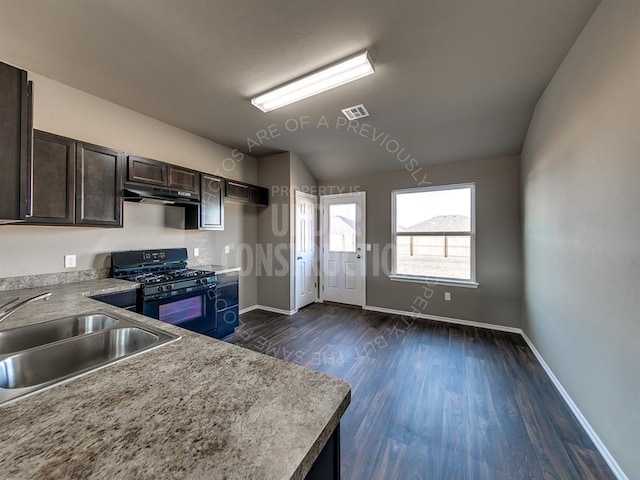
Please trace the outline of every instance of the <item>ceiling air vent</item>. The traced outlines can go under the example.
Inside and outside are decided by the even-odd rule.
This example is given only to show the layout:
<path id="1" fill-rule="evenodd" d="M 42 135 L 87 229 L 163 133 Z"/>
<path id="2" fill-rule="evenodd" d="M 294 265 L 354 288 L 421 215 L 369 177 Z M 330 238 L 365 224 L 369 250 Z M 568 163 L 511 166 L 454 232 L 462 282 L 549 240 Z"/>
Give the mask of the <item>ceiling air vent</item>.
<path id="1" fill-rule="evenodd" d="M 349 121 L 351 121 L 367 117 L 369 116 L 369 113 L 363 104 L 358 104 L 360 105 L 353 106 L 342 110 L 342 113 L 346 116 Z"/>

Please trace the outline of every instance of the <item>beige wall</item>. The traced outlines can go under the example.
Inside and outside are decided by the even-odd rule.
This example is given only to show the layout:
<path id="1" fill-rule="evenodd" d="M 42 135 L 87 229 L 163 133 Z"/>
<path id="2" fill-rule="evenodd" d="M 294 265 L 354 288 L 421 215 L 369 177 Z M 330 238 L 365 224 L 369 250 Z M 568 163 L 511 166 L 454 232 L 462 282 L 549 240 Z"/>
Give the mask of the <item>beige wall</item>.
<path id="1" fill-rule="evenodd" d="M 640 478 L 640 318 L 640 139 L 640 3 L 635 0 L 603 0 L 538 103 L 524 148 L 522 174 L 524 202 L 525 292 L 526 332 L 576 404 L 629 478 Z"/>
<path id="2" fill-rule="evenodd" d="M 318 183 L 299 158 L 295 153 L 291 152 L 290 161 L 290 185 L 291 189 L 303 191 L 314 195 Z"/>
<path id="3" fill-rule="evenodd" d="M 291 227 L 290 223 L 288 190 L 290 182 L 290 152 L 286 152 L 258 159 L 258 180 L 260 185 L 270 189 L 269 207 L 261 208 L 258 214 L 258 254 L 256 260 L 259 264 L 257 272 L 258 290 L 258 304 L 286 311 L 290 311 L 291 300 L 290 295 L 290 254 L 289 243 Z"/>
<path id="4" fill-rule="evenodd" d="M 367 192 L 366 219 L 366 242 L 372 244 L 372 251 L 367 254 L 366 305 L 404 311 L 412 311 L 414 304 L 420 313 L 511 327 L 520 327 L 521 284 L 520 189 L 520 160 L 518 156 L 460 162 L 428 167 L 417 178 L 421 182 L 425 173 L 431 185 L 440 185 L 476 182 L 476 220 L 477 228 L 476 249 L 477 289 L 447 286 L 432 287 L 435 292 L 426 305 L 415 300 L 425 294 L 423 284 L 391 281 L 385 273 L 391 266 L 391 253 L 387 245 L 391 244 L 391 190 L 418 187 L 418 183 L 407 170 L 403 170 L 345 181 L 322 184 L 331 194 L 358 190 Z M 444 302 L 444 292 L 452 292 L 452 301 Z"/>
<path id="5" fill-rule="evenodd" d="M 293 247 L 295 242 L 293 225 L 294 219 L 294 190 L 300 190 L 315 194 L 317 182 L 294 152 L 285 152 L 258 159 L 258 176 L 259 184 L 271 189 L 270 206 L 260 210 L 258 221 L 258 250 L 262 249 L 263 255 L 258 272 L 258 304 L 290 312 L 295 309 L 295 289 L 294 272 L 290 267 L 295 264 Z"/>
<path id="6" fill-rule="evenodd" d="M 77 254 L 77 270 L 106 267 L 109 263 L 107 253 L 117 250 L 157 247 L 188 247 L 191 255 L 194 247 L 199 247 L 201 256 L 217 263 L 237 264 L 241 259 L 235 247 L 228 256 L 224 254 L 224 245 L 248 244 L 253 250 L 257 240 L 257 209 L 227 204 L 225 211 L 225 232 L 195 232 L 183 230 L 185 212 L 181 208 L 125 203 L 123 229 L 72 227 L 8 226 L 0 227 L 0 278 L 63 271 L 63 255 Z M 249 157 L 237 162 L 228 148 L 41 76 L 30 72 L 30 77 L 34 82 L 34 124 L 35 128 L 212 173 L 218 173 L 229 178 L 253 182 L 257 180 L 256 160 Z M 257 298 L 256 272 L 246 270 L 241 282 L 241 308 L 254 305 Z"/>

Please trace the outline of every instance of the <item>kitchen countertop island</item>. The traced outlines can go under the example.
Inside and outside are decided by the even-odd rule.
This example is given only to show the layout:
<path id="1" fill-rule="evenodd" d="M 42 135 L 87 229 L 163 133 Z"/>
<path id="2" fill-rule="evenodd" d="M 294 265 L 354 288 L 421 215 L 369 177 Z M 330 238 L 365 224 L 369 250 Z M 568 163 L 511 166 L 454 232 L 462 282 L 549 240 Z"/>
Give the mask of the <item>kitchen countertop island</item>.
<path id="1" fill-rule="evenodd" d="M 67 382 L 0 406 L 3 433 L 0 437 L 0 470 L 3 478 L 52 478 L 167 479 L 171 478 L 224 479 L 303 479 L 336 429 L 350 401 L 350 386 L 342 380 L 92 300 L 88 296 L 134 289 L 138 284 L 119 280 L 104 279 L 57 286 L 0 292 L 0 305 L 19 295 L 24 298 L 48 291 L 52 292 L 51 300 L 32 304 L 0 323 L 0 330 L 35 322 L 89 312 L 110 312 L 181 335 L 180 340 L 140 354 Z"/>

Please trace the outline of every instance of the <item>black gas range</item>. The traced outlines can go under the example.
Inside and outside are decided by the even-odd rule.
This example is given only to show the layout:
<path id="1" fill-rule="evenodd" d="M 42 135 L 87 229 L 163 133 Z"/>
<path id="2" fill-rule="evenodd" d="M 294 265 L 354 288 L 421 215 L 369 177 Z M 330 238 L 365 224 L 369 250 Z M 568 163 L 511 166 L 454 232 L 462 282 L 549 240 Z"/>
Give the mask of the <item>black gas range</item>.
<path id="1" fill-rule="evenodd" d="M 136 311 L 141 314 L 197 332 L 216 337 L 218 336 L 216 317 L 216 297 L 217 277 L 215 273 L 208 271 L 188 268 L 187 264 L 188 256 L 186 248 L 165 249 L 113 252 L 111 256 L 112 272 L 114 278 L 137 282 L 141 285 L 137 293 Z"/>

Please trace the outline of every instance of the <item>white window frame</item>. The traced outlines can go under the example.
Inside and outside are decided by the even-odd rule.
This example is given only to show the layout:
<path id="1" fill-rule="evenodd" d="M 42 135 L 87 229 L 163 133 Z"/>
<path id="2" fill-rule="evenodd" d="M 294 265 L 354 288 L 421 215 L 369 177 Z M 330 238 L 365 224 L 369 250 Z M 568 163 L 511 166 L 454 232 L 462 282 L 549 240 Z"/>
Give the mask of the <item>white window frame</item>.
<path id="1" fill-rule="evenodd" d="M 479 284 L 476 281 L 476 216 L 475 183 L 467 183 L 443 185 L 394 190 L 391 193 L 392 222 L 391 231 L 392 272 L 389 278 L 394 281 L 437 284 L 438 285 L 457 286 L 471 288 L 477 288 Z M 396 199 L 398 194 L 417 193 L 461 189 L 463 188 L 471 188 L 471 230 L 469 234 L 465 233 L 462 235 L 470 235 L 470 272 L 471 278 L 468 280 L 464 280 L 446 277 L 439 277 L 415 275 L 397 274 L 397 263 L 396 248 L 398 236 L 407 236 L 404 232 L 396 232 Z M 437 235 L 441 235 L 460 236 L 462 232 L 438 232 Z"/>

